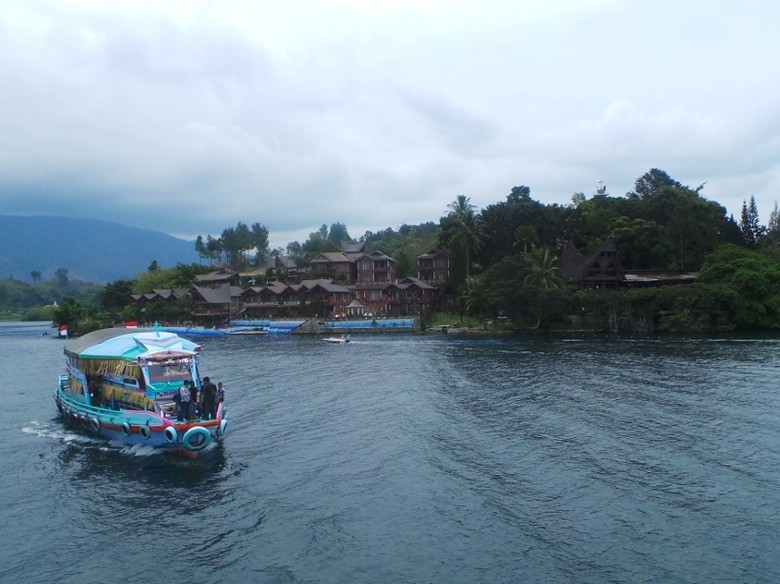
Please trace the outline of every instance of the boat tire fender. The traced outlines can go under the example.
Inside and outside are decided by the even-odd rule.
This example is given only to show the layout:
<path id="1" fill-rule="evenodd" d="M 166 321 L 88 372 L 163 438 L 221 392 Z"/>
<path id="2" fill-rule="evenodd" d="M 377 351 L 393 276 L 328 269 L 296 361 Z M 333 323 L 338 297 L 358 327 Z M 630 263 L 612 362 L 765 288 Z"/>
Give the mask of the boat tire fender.
<path id="1" fill-rule="evenodd" d="M 227 425 L 227 421 L 226 419 L 222 419 L 216 431 L 216 435 L 219 437 L 223 436 L 225 434 Z"/>
<path id="2" fill-rule="evenodd" d="M 201 426 L 194 426 L 186 431 L 182 439 L 182 443 L 186 449 L 195 452 L 207 447 L 211 440 L 211 434 L 207 429 Z"/>
<path id="3" fill-rule="evenodd" d="M 92 417 L 90 420 L 90 424 L 91 428 L 94 432 L 99 433 L 101 428 L 100 422 L 99 421 L 97 417 Z"/>
<path id="4" fill-rule="evenodd" d="M 130 436 L 132 432 L 132 428 L 128 422 L 123 422 L 121 426 L 122 427 L 122 431 L 125 436 Z"/>
<path id="5" fill-rule="evenodd" d="M 177 430 L 172 426 L 167 426 L 164 431 L 165 436 L 168 442 L 173 444 L 177 441 L 178 435 Z"/>
<path id="6" fill-rule="evenodd" d="M 151 430 L 149 426 L 147 425 L 143 425 L 139 426 L 139 432 L 140 434 L 145 440 L 149 440 L 151 436 Z"/>

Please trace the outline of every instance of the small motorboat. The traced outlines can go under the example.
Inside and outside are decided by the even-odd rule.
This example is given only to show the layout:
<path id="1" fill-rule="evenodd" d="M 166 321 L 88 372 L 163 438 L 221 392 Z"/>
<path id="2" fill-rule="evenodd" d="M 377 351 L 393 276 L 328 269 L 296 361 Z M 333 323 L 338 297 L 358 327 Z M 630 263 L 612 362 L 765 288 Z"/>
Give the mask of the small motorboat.
<path id="1" fill-rule="evenodd" d="M 323 339 L 326 342 L 334 344 L 345 344 L 350 342 L 350 335 L 342 335 L 337 337 L 327 337 Z"/>

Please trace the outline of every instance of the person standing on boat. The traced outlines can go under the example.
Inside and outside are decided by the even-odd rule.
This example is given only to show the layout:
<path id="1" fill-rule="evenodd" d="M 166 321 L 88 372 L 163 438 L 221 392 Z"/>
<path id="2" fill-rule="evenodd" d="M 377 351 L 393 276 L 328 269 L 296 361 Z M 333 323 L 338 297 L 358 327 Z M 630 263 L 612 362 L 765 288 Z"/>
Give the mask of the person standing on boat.
<path id="1" fill-rule="evenodd" d="M 198 388 L 193 381 L 189 386 L 189 406 L 187 416 L 190 419 L 194 419 L 198 414 L 199 407 L 198 400 Z"/>
<path id="2" fill-rule="evenodd" d="M 179 400 L 177 404 L 177 422 L 183 422 L 188 417 L 189 413 L 191 395 L 190 388 L 190 380 L 185 380 L 179 391 Z"/>
<path id="3" fill-rule="evenodd" d="M 202 416 L 206 419 L 216 419 L 216 409 L 217 387 L 214 383 L 211 382 L 209 377 L 203 377 L 203 385 L 201 386 L 202 412 Z"/>
<path id="4" fill-rule="evenodd" d="M 223 382 L 218 382 L 217 387 L 217 405 L 224 402 L 225 394 L 225 389 L 223 385 Z"/>

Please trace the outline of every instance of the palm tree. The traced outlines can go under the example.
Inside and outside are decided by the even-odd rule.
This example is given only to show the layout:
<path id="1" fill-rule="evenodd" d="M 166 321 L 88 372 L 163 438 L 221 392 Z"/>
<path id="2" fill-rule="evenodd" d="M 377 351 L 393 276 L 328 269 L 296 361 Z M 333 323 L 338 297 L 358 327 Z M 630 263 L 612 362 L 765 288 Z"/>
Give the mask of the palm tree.
<path id="1" fill-rule="evenodd" d="M 470 197 L 460 194 L 454 202 L 448 205 L 451 210 L 449 214 L 456 222 L 457 229 L 452 237 L 452 241 L 463 252 L 465 260 L 465 274 L 467 278 L 470 276 L 470 266 L 472 254 L 480 250 L 485 238 L 484 232 L 479 218 L 475 213 L 476 206 L 470 203 Z"/>
<path id="2" fill-rule="evenodd" d="M 484 316 L 485 302 L 485 291 L 478 279 L 473 277 L 467 277 L 464 283 L 459 299 L 461 310 L 460 309 L 461 322 L 463 322 L 463 317 L 464 311 L 470 315 L 477 312 L 483 324 L 487 328 Z"/>
<path id="3" fill-rule="evenodd" d="M 523 286 L 534 289 L 537 299 L 537 321 L 533 328 L 538 328 L 541 322 L 543 311 L 543 306 L 542 302 L 544 294 L 554 290 L 562 289 L 562 281 L 557 264 L 557 258 L 546 248 L 537 248 L 526 254 L 524 258 L 524 267 Z"/>
<path id="4" fill-rule="evenodd" d="M 457 196 L 456 200 L 449 204 L 447 207 L 451 209 L 450 214 L 459 217 L 469 214 L 473 214 L 476 208 L 477 207 L 470 202 L 470 198 L 465 195 L 461 194 Z"/>

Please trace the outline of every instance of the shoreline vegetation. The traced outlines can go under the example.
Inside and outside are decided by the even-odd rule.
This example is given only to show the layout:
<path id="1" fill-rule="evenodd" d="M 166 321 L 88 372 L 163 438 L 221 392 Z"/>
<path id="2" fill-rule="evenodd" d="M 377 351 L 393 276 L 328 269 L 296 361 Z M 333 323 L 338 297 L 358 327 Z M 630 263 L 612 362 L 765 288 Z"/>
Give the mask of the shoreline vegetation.
<path id="1" fill-rule="evenodd" d="M 360 280 L 371 286 L 417 278 L 435 293 L 427 305 L 408 298 L 400 309 L 379 297 L 369 311 L 378 317 L 420 319 L 420 330 L 454 333 L 577 334 L 713 333 L 780 330 L 780 214 L 776 202 L 767 225 L 761 225 L 754 198 L 745 201 L 738 221 L 720 204 L 703 197 L 704 184 L 691 189 L 655 167 L 638 179 L 632 192 L 612 197 L 603 183 L 593 197 L 574 192 L 569 205 L 545 204 L 532 199 L 529 186 L 514 186 L 506 199 L 478 210 L 467 195 L 458 195 L 440 220 L 351 237 L 343 224 L 324 225 L 303 243 L 292 242 L 284 249 L 268 250 L 268 230 L 258 222 L 225 229 L 221 237 L 199 236 L 194 246 L 203 263 L 161 268 L 154 259 L 147 270 L 133 279 L 112 281 L 104 286 L 69 280 L 67 269 L 61 267 L 49 281 L 32 265 L 32 285 L 12 278 L 0 282 L 0 319 L 51 320 L 78 334 L 120 322 L 200 322 L 186 293 L 200 277 L 222 268 L 240 276 L 236 285 L 246 292 L 249 288 L 298 286 L 304 280 L 324 277 L 311 264 L 321 267 L 322 258 L 355 244 L 393 268 L 376 279 Z M 337 304 L 319 292 L 291 303 L 291 318 L 326 318 L 338 316 Z M 447 256 L 446 276 L 424 279 L 417 262 L 434 250 Z M 339 272 L 329 275 L 345 295 L 348 285 L 356 284 L 354 276 Z M 227 324 L 234 314 L 226 312 L 211 325 Z M 648 274 L 664 274 L 662 279 L 648 278 Z M 284 312 L 268 312 L 275 317 L 284 318 Z M 280 296 L 279 307 L 288 307 Z"/>

